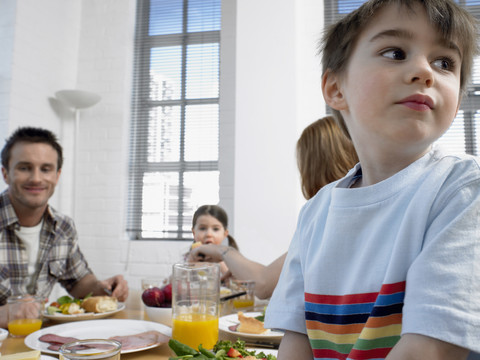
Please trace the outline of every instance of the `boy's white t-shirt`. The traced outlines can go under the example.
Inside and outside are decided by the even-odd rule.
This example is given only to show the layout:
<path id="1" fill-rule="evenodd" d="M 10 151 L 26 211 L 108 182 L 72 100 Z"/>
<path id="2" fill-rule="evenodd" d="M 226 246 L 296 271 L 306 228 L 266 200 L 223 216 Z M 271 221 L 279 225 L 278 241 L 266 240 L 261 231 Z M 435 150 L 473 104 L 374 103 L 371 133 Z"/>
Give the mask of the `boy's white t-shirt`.
<path id="1" fill-rule="evenodd" d="M 480 353 L 480 234 L 480 170 L 478 159 L 470 156 L 447 156 L 438 151 L 434 150 L 390 178 L 372 186 L 350 189 L 348 187 L 359 166 L 354 169 L 343 179 L 325 187 L 305 205 L 300 214 L 297 229 L 293 239 L 277 286 L 267 309 L 265 327 L 283 329 L 308 334 L 316 358 L 334 358 L 339 354 L 348 354 L 354 358 L 384 358 L 403 333 L 423 334 L 455 344 Z M 480 359 L 480 355 L 473 355 L 468 359 Z"/>

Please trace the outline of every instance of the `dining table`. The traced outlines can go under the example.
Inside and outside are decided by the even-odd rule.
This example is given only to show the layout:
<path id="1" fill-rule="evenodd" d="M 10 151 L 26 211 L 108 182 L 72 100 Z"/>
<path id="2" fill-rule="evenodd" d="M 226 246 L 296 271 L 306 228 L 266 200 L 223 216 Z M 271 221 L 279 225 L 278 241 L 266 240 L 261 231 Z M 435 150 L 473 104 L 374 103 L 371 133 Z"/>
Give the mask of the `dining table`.
<path id="1" fill-rule="evenodd" d="M 112 315 L 109 319 L 126 319 L 150 321 L 141 300 L 141 291 L 131 290 L 123 310 Z M 167 360 L 171 357 L 175 356 L 174 352 L 170 349 L 167 343 L 164 343 L 157 347 L 146 350 L 136 352 L 121 354 L 121 360 L 128 360 L 133 359 L 138 360 Z M 25 337 L 12 337 L 10 334 L 0 345 L 0 355 L 16 354 L 17 353 L 30 351 L 33 350 L 24 343 Z M 229 340 L 233 341 L 237 340 L 229 334 L 219 332 L 219 340 Z M 59 324 L 50 320 L 46 320 L 42 325 L 42 329 L 46 328 L 53 325 Z M 49 356 L 58 357 L 54 355 L 48 354 Z"/>

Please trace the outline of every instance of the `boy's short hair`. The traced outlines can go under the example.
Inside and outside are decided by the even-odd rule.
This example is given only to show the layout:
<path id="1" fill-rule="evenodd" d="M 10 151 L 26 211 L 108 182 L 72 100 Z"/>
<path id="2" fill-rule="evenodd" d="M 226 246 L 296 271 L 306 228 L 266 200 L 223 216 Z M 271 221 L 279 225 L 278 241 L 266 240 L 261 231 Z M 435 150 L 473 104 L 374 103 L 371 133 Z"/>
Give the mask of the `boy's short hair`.
<path id="1" fill-rule="evenodd" d="M 63 164 L 63 151 L 61 146 L 58 142 L 57 137 L 50 131 L 42 128 L 26 127 L 20 127 L 6 140 L 6 143 L 1 153 L 2 166 L 7 170 L 9 170 L 9 162 L 11 155 L 11 150 L 15 144 L 22 142 L 31 143 L 44 143 L 53 147 L 56 151 L 58 156 L 57 163 L 57 171 L 61 169 Z"/>
<path id="2" fill-rule="evenodd" d="M 460 86 L 462 93 L 466 88 L 471 76 L 474 55 L 478 54 L 477 35 L 477 20 L 459 5 L 450 0 L 369 0 L 357 9 L 350 13 L 327 29 L 320 43 L 320 51 L 322 55 L 322 69 L 323 75 L 328 70 L 335 74 L 340 74 L 345 71 L 359 37 L 362 32 L 370 23 L 373 17 L 386 6 L 395 4 L 403 7 L 414 12 L 414 5 L 419 4 L 424 7 L 431 24 L 436 28 L 445 40 L 454 41 L 459 44 L 462 54 Z M 331 109 L 342 129 L 349 135 L 344 119 L 338 110 Z"/>

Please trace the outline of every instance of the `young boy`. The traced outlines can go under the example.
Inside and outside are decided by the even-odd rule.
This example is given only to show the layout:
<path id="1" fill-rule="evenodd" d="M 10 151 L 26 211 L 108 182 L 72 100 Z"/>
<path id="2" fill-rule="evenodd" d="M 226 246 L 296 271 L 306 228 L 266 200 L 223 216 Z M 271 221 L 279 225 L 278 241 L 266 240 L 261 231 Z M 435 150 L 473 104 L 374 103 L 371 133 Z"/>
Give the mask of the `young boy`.
<path id="1" fill-rule="evenodd" d="M 286 329 L 277 359 L 429 359 L 480 359 L 480 169 L 478 159 L 471 156 L 447 155 L 431 146 L 449 127 L 458 110 L 462 91 L 467 84 L 477 46 L 476 22 L 466 11 L 450 0 L 371 0 L 332 27 L 324 37 L 322 90 L 326 101 L 352 139 L 361 161 L 342 179 L 323 188 L 302 210 L 281 276 L 267 310 L 265 327 Z"/>

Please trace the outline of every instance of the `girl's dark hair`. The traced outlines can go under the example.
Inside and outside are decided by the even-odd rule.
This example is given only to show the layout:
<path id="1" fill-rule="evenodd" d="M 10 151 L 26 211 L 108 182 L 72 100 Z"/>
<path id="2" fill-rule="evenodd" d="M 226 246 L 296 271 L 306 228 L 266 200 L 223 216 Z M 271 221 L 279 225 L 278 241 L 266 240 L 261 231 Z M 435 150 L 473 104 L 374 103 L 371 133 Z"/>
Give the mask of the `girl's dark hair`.
<path id="1" fill-rule="evenodd" d="M 194 228 L 197 222 L 199 217 L 205 215 L 210 215 L 216 219 L 222 224 L 225 229 L 228 229 L 228 217 L 226 212 L 220 206 L 216 205 L 203 205 L 198 208 L 195 212 L 193 216 L 192 223 L 192 228 Z M 230 234 L 227 236 L 229 244 L 228 245 L 238 250 L 239 250 L 238 246 L 234 238 Z"/>

